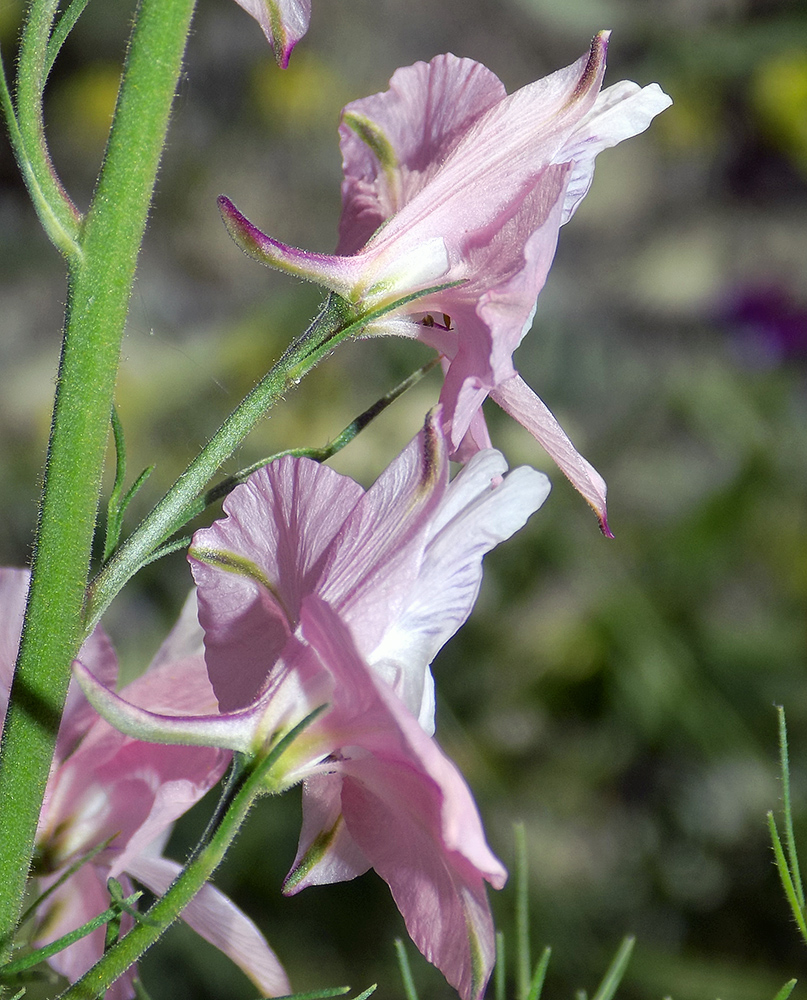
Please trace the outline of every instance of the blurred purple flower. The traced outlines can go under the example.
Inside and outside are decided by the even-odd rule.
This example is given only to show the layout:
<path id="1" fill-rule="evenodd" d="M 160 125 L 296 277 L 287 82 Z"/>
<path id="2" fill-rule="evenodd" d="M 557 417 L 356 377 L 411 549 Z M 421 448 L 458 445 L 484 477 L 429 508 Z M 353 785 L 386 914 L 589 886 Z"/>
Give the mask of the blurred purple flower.
<path id="1" fill-rule="evenodd" d="M 723 311 L 723 320 L 730 327 L 742 357 L 755 366 L 771 367 L 790 359 L 807 357 L 807 308 L 798 306 L 788 292 L 780 287 L 769 286 L 745 288 L 737 291 Z"/>
<path id="2" fill-rule="evenodd" d="M 88 694 L 110 720 L 145 738 L 216 745 L 263 756 L 293 727 L 321 705 L 329 706 L 287 749 L 270 775 L 274 792 L 304 780 L 304 817 L 298 853 L 284 891 L 353 878 L 372 867 L 387 881 L 413 940 L 465 999 L 481 995 L 494 961 L 494 938 L 484 882 L 501 887 L 507 874 L 488 847 L 471 793 L 459 772 L 433 739 L 435 707 L 430 665 L 436 653 L 467 619 L 479 590 L 484 554 L 521 527 L 549 492 L 546 476 L 524 467 L 507 474 L 503 456 L 492 450 L 479 451 L 450 484 L 448 454 L 438 412 L 430 415 L 423 430 L 366 493 L 356 482 L 308 459 L 282 458 L 254 474 L 225 500 L 226 519 L 196 533 L 190 554 L 197 583 L 209 674 L 221 715 L 179 719 L 136 710 L 79 671 Z"/>
<path id="3" fill-rule="evenodd" d="M 45 945 L 80 926 L 110 907 L 107 879 L 119 878 L 127 895 L 132 891 L 130 876 L 159 895 L 166 890 L 182 867 L 160 855 L 174 822 L 219 780 L 230 755 L 214 748 L 177 746 L 163 747 L 126 737 L 98 716 L 72 681 L 60 731 L 54 768 L 48 784 L 38 829 L 36 873 L 43 891 L 54 884 L 67 868 L 109 838 L 109 845 L 52 892 L 36 913 L 35 945 Z M 195 601 L 190 604 L 146 673 L 123 690 L 131 702 L 181 712 L 213 710 L 215 703 L 202 656 L 202 634 L 195 616 Z M 278 996 L 290 992 L 285 973 L 255 925 L 220 892 L 208 884 L 181 915 L 187 923 L 236 962 L 265 994 Z M 25 570 L 0 568 L 0 728 L 5 716 L 30 575 Z M 105 929 L 100 928 L 48 959 L 49 964 L 73 983 L 103 955 Z M 114 688 L 118 661 L 104 630 L 97 628 L 80 650 L 80 661 L 100 682 Z M 130 969 L 106 993 L 107 1000 L 128 1000 L 135 995 Z"/>
<path id="4" fill-rule="evenodd" d="M 287 68 L 292 50 L 308 30 L 311 12 L 311 0 L 237 0 L 238 4 L 257 20 L 274 51 L 278 65 L 283 69 Z"/>
<path id="5" fill-rule="evenodd" d="M 671 101 L 655 83 L 645 88 L 624 81 L 601 92 L 608 33 L 603 31 L 594 38 L 590 53 L 571 65 L 508 96 L 498 78 L 479 63 L 446 54 L 395 72 L 388 91 L 352 103 L 344 109 L 340 130 L 344 175 L 338 256 L 308 253 L 277 242 L 257 229 L 224 197 L 218 199 L 226 226 L 240 247 L 259 261 L 321 283 L 356 304 L 376 307 L 418 290 L 455 282 L 460 285 L 423 297 L 369 325 L 364 332 L 417 337 L 442 354 L 447 377 L 440 398 L 453 456 L 463 459 L 491 444 L 480 407 L 488 394 L 536 437 L 597 514 L 607 534 L 605 481 L 576 450 L 550 411 L 515 371 L 511 356 L 532 324 L 536 301 L 554 257 L 560 227 L 570 219 L 591 184 L 596 154 L 643 130 Z"/>

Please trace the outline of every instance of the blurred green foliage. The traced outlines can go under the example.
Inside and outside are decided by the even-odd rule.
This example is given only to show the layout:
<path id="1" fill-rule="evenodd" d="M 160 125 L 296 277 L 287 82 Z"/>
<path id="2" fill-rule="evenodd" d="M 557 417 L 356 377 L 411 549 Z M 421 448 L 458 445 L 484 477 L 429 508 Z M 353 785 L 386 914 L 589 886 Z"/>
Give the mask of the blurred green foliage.
<path id="1" fill-rule="evenodd" d="M 776 879 L 764 818 L 777 802 L 775 702 L 786 705 L 789 723 L 796 837 L 804 842 L 807 744 L 807 349 L 807 15 L 802 4 L 759 0 L 499 0 L 410 0 L 315 0 L 311 31 L 281 75 L 256 25 L 230 0 L 202 0 L 136 286 L 118 393 L 132 476 L 154 461 L 158 466 L 130 513 L 142 512 L 314 313 L 319 292 L 259 268 L 236 252 L 219 221 L 214 198 L 224 191 L 266 231 L 296 245 L 329 251 L 335 243 L 340 175 L 335 127 L 344 102 L 382 88 L 396 67 L 447 49 L 485 61 L 513 89 L 581 55 L 595 29 L 614 26 L 608 82 L 658 80 L 677 102 L 644 135 L 602 155 L 592 191 L 566 231 L 518 366 L 609 482 L 614 542 L 600 538 L 594 518 L 527 435 L 492 408 L 491 434 L 513 464 L 539 464 L 554 478 L 554 494 L 517 539 L 491 555 L 476 614 L 437 661 L 438 735 L 476 793 L 493 847 L 510 863 L 514 820 L 527 825 L 534 943 L 554 948 L 544 995 L 555 999 L 595 986 L 624 934 L 636 934 L 636 950 L 618 996 L 766 1000 L 805 968 L 805 956 Z M 359 989 L 379 980 L 378 997 L 401 996 L 392 939 L 404 931 L 385 886 L 375 877 L 280 898 L 299 828 L 299 798 L 293 794 L 258 807 L 217 881 L 264 929 L 300 990 L 344 981 Z M 60 262 L 41 235 L 5 145 L 0 148 L 0 503 L 0 562 L 19 565 L 28 554 L 57 357 L 64 278 Z M 132 6 L 93 0 L 56 66 L 47 115 L 54 156 L 75 199 L 87 201 L 97 167 Z M 245 444 L 234 468 L 284 447 L 321 444 L 429 355 L 419 344 L 369 340 L 339 349 Z M 130 674 L 144 668 L 190 584 L 180 555 L 143 571 L 106 622 Z M 251 985 L 181 925 L 142 965 L 152 997 L 252 997 Z M 368 485 L 415 431 L 440 389 L 435 372 L 333 462 Z M 747 295 L 772 288 L 792 305 L 788 327 L 777 314 L 747 316 Z M 438 973 L 414 956 L 413 975 L 423 1000 L 451 995 Z M 178 858 L 204 823 L 204 806 L 179 823 L 171 849 Z M 7 54 L 19 6 L 1 5 L 0 36 Z M 506 889 L 493 904 L 508 933 L 512 901 Z"/>

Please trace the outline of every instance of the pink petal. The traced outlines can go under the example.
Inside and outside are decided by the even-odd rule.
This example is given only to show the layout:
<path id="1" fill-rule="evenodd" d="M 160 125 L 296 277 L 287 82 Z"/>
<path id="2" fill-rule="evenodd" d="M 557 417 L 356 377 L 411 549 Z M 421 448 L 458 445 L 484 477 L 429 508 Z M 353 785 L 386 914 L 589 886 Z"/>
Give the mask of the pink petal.
<path id="1" fill-rule="evenodd" d="M 387 91 L 353 102 L 344 108 L 339 132 L 345 178 L 342 188 L 343 209 L 337 253 L 349 255 L 361 249 L 378 227 L 414 197 L 427 184 L 442 162 L 476 119 L 506 95 L 504 87 L 495 75 L 479 63 L 448 54 L 436 57 L 430 64 L 421 62 L 394 72 Z"/>
<path id="2" fill-rule="evenodd" d="M 19 644 L 30 577 L 30 570 L 0 567 L 0 688 L 0 731 L 4 722 Z M 55 753 L 58 759 L 66 757 L 96 718 L 96 714 L 86 700 L 77 684 L 70 682 Z M 84 644 L 79 654 L 92 668 L 93 672 L 107 685 L 114 686 L 117 677 L 118 665 L 114 650 L 105 632 L 99 626 Z"/>
<path id="3" fill-rule="evenodd" d="M 355 506 L 334 543 L 332 556 L 317 592 L 336 609 L 350 626 L 355 640 L 362 652 L 372 649 L 407 598 L 409 589 L 416 578 L 427 531 L 448 485 L 448 459 L 445 439 L 439 428 L 439 410 L 428 415 L 423 429 L 381 475 Z"/>
<path id="4" fill-rule="evenodd" d="M 606 536 L 613 537 L 608 526 L 606 510 L 606 484 L 600 475 L 577 451 L 553 415 L 542 401 L 518 375 L 492 390 L 491 396 L 506 412 L 524 426 L 540 443 L 573 485 L 589 503 L 599 518 L 601 529 Z"/>
<path id="5" fill-rule="evenodd" d="M 341 804 L 342 778 L 338 773 L 312 775 L 303 782 L 303 820 L 296 856 L 289 874 L 284 882 L 283 891 L 285 895 L 292 895 L 309 886 L 349 881 L 367 871 L 372 866 L 356 844 L 344 823 Z"/>
<path id="6" fill-rule="evenodd" d="M 0 618 L 0 728 L 4 722 L 19 644 L 30 577 L 29 570 L 2 567 L 0 571 L 0 607 L 2 611 Z"/>
<path id="7" fill-rule="evenodd" d="M 429 184 L 404 205 L 372 239 L 365 251 L 379 252 L 381 248 L 395 244 L 399 253 L 423 238 L 423 229 L 443 235 L 457 278 L 465 275 L 464 261 L 467 248 L 486 239 L 508 219 L 547 168 L 552 165 L 567 136 L 593 105 L 604 74 L 605 36 L 595 38 L 589 55 L 493 104 L 457 142 L 431 178 Z"/>
<path id="8" fill-rule="evenodd" d="M 205 629 L 208 671 L 222 711 L 228 712 L 251 704 L 265 686 L 268 676 L 297 622 L 302 597 L 319 583 L 332 541 L 364 492 L 358 484 L 313 461 L 283 458 L 252 475 L 246 484 L 236 488 L 223 504 L 227 517 L 196 533 L 189 555 L 194 576 L 199 587 L 199 617 Z"/>
<path id="9" fill-rule="evenodd" d="M 304 607 L 304 633 L 336 677 L 334 708 L 321 725 L 345 729 L 345 742 L 355 747 L 327 766 L 343 775 L 341 802 L 346 826 L 355 844 L 389 885 L 412 939 L 428 959 L 437 965 L 465 1000 L 481 996 L 494 962 L 493 926 L 484 886 L 486 880 L 500 888 L 507 874 L 486 844 L 477 809 L 462 777 L 395 695 L 358 657 L 351 637 L 336 614 L 323 602 L 311 597 Z"/>
<path id="10" fill-rule="evenodd" d="M 279 66 L 284 69 L 288 66 L 289 58 L 294 47 L 307 31 L 309 25 L 311 10 L 311 0 L 237 0 L 240 6 L 255 18 L 259 23 L 274 51 Z"/>
<path id="11" fill-rule="evenodd" d="M 206 884 L 180 914 L 181 918 L 199 934 L 230 958 L 250 979 L 258 988 L 263 996 L 276 997 L 291 994 L 291 988 L 284 969 L 256 925 L 230 900 L 211 884 Z M 158 896 L 164 894 L 182 867 L 165 858 L 142 855 L 128 861 L 128 873 Z"/>
<path id="12" fill-rule="evenodd" d="M 204 632 L 198 620 L 197 597 L 195 587 L 190 592 L 184 604 L 179 617 L 166 638 L 160 646 L 152 661 L 149 669 L 153 670 L 167 662 L 177 661 L 204 654 Z M 97 671 L 92 670 L 97 678 Z"/>
<path id="13" fill-rule="evenodd" d="M 439 650 L 468 618 L 477 597 L 482 578 L 482 561 L 485 554 L 520 529 L 548 496 L 550 487 L 547 477 L 527 467 L 518 468 L 501 478 L 507 466 L 499 452 L 486 451 L 477 454 L 452 482 L 432 526 L 417 580 L 403 614 L 395 620 L 369 658 L 374 670 L 384 676 L 427 731 L 433 732 L 433 705 L 423 702 L 423 676 Z"/>

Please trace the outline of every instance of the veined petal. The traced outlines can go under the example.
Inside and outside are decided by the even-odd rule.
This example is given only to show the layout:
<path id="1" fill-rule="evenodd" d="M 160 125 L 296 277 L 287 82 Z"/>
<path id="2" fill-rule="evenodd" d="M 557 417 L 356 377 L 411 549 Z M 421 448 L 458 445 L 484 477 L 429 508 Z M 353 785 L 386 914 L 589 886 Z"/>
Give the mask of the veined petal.
<path id="1" fill-rule="evenodd" d="M 363 653 L 372 649 L 398 609 L 402 607 L 416 576 L 431 519 L 439 506 L 448 484 L 448 459 L 445 439 L 441 431 L 439 409 L 428 414 L 423 429 L 359 500 L 336 539 L 318 594 L 336 608 L 352 628 L 355 640 Z"/>
<path id="2" fill-rule="evenodd" d="M 482 562 L 484 555 L 521 528 L 549 495 L 550 485 L 546 476 L 524 466 L 509 473 L 494 487 L 491 482 L 507 468 L 499 452 L 483 452 L 475 456 L 448 488 L 456 494 L 440 510 L 438 523 L 427 546 L 410 602 L 403 613 L 386 632 L 380 644 L 369 657 L 369 661 L 381 676 L 401 678 L 392 685 L 429 734 L 434 732 L 434 715 L 430 684 L 424 689 L 423 674 L 440 649 L 468 618 L 477 597 L 482 578 Z"/>
<path id="3" fill-rule="evenodd" d="M 394 242 L 400 250 L 422 240 L 422 229 L 443 234 L 453 266 L 461 263 L 467 243 L 498 230 L 528 192 L 532 190 L 540 174 L 553 163 L 568 134 L 593 106 L 604 74 L 607 33 L 600 33 L 593 41 L 590 53 L 571 65 L 525 87 L 494 104 L 472 124 L 426 185 L 381 228 L 367 246 L 378 251 Z"/>
<path id="4" fill-rule="evenodd" d="M 613 537 L 608 526 L 606 507 L 606 484 L 597 471 L 580 455 L 551 412 L 543 402 L 519 376 L 515 376 L 494 389 L 490 395 L 506 412 L 524 426 L 540 443 L 573 485 L 588 502 L 597 515 L 602 532 L 608 537 Z"/>
<path id="5" fill-rule="evenodd" d="M 594 160 L 598 153 L 646 130 L 654 117 L 672 104 L 671 98 L 655 83 L 642 88 L 630 81 L 624 81 L 601 92 L 590 111 L 583 117 L 557 156 L 558 162 L 573 161 L 573 171 L 567 190 L 563 209 L 562 224 L 568 222 L 591 185 L 594 171 Z"/>
<path id="6" fill-rule="evenodd" d="M 353 102 L 344 108 L 339 131 L 345 179 L 342 188 L 343 207 L 338 254 L 352 254 L 361 249 L 378 227 L 414 197 L 429 181 L 446 157 L 476 119 L 506 95 L 505 88 L 495 75 L 480 63 L 447 54 L 437 57 L 429 64 L 422 62 L 395 71 L 387 91 Z"/>
<path id="7" fill-rule="evenodd" d="M 264 689 L 271 671 L 298 622 L 302 597 L 320 584 L 333 541 L 365 491 L 355 482 L 316 462 L 285 457 L 254 473 L 246 483 L 234 489 L 222 505 L 227 517 L 196 533 L 189 554 L 192 570 L 199 589 L 199 616 L 206 633 L 205 643 L 208 670 L 221 710 L 227 712 L 252 704 Z M 209 553 L 232 553 L 231 560 L 209 558 Z"/>
<path id="8" fill-rule="evenodd" d="M 413 941 L 467 1000 L 481 996 L 494 960 L 493 927 L 483 882 L 502 887 L 507 873 L 486 843 L 478 812 L 463 778 L 392 690 L 364 664 L 346 627 L 326 603 L 311 597 L 304 606 L 304 634 L 335 676 L 335 699 L 329 725 L 344 728 L 348 748 L 330 767 L 343 777 L 341 801 L 345 822 L 353 840 L 390 887 Z"/>
<path id="9" fill-rule="evenodd" d="M 278 959 L 255 924 L 225 895 L 209 883 L 204 886 L 180 914 L 181 918 L 199 934 L 230 958 L 260 990 L 262 995 L 270 997 L 284 996 L 292 993 L 288 978 Z M 164 858 L 142 855 L 129 861 L 127 873 L 157 895 L 163 895 L 181 869 L 179 864 Z"/>

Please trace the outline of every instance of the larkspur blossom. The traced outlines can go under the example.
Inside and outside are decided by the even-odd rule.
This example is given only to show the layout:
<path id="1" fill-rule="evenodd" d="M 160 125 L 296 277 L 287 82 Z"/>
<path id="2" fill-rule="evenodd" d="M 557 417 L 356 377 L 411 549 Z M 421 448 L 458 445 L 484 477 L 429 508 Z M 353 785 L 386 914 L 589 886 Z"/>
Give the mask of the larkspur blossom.
<path id="1" fill-rule="evenodd" d="M 444 356 L 445 382 L 440 396 L 453 455 L 461 460 L 491 444 L 480 406 L 488 395 L 534 435 L 595 511 L 607 535 L 606 487 L 602 478 L 576 450 L 548 408 L 516 372 L 511 356 L 532 324 L 537 299 L 554 256 L 560 227 L 570 219 L 591 184 L 596 154 L 642 131 L 672 102 L 655 83 L 643 88 L 625 81 L 601 91 L 608 35 L 603 31 L 594 38 L 588 56 L 508 96 L 497 77 L 478 62 L 446 55 L 396 71 L 387 91 L 347 105 L 340 128 L 344 175 L 339 243 L 336 256 L 303 252 L 274 240 L 257 229 L 224 197 L 218 199 L 225 223 L 240 248 L 263 263 L 315 280 L 352 302 L 370 308 L 419 290 L 457 282 L 461 284 L 421 298 L 367 327 L 365 333 L 397 334 L 421 339 Z"/>
<path id="2" fill-rule="evenodd" d="M 220 777 L 230 756 L 220 749 L 181 746 L 161 747 L 125 736 L 99 717 L 72 681 L 58 738 L 55 765 L 48 784 L 38 830 L 35 870 L 41 890 L 50 889 L 70 866 L 108 839 L 109 843 L 48 896 L 35 913 L 34 944 L 45 945 L 87 922 L 109 907 L 108 878 L 119 878 L 127 895 L 132 892 L 131 877 L 159 895 L 167 889 L 181 867 L 160 854 L 174 821 L 204 795 Z M 195 601 L 189 603 L 178 624 L 159 651 L 147 673 L 123 690 L 134 703 L 173 709 L 178 712 L 211 709 L 215 704 L 201 653 L 201 631 L 196 620 Z M 220 892 L 208 884 L 181 914 L 188 924 L 235 961 L 267 996 L 290 992 L 285 973 L 255 925 Z M 2 568 L 0 579 L 0 728 L 5 715 L 28 586 L 28 571 Z M 72 982 L 79 978 L 103 955 L 104 929 L 100 928 L 48 959 L 49 965 Z M 114 687 L 118 664 L 108 637 L 98 627 L 80 650 L 81 663 L 100 681 Z M 106 993 L 107 1000 L 127 1000 L 135 995 L 132 969 L 114 983 Z"/>
<path id="3" fill-rule="evenodd" d="M 258 21 L 275 54 L 278 65 L 282 68 L 287 68 L 292 50 L 308 30 L 311 13 L 311 0 L 237 0 L 238 4 Z"/>
<path id="4" fill-rule="evenodd" d="M 387 881 L 413 940 L 467 1000 L 481 995 L 493 964 L 495 942 L 484 882 L 500 888 L 507 874 L 486 843 L 479 815 L 464 779 L 434 741 L 435 702 L 430 664 L 437 652 L 468 617 L 481 583 L 483 554 L 520 528 L 549 492 L 547 477 L 525 467 L 506 474 L 504 458 L 491 448 L 477 453 L 449 485 L 447 448 L 437 408 L 418 435 L 369 490 L 309 459 L 282 458 L 256 473 L 225 500 L 226 519 L 196 533 L 190 552 L 197 587 L 210 678 L 221 714 L 182 720 L 128 706 L 79 667 L 77 673 L 90 699 L 114 724 L 144 738 L 222 746 L 252 755 L 265 755 L 288 731 L 321 705 L 329 706 L 284 752 L 271 777 L 273 791 L 304 781 L 302 832 L 298 852 L 284 891 L 353 878 L 372 867 Z"/>

